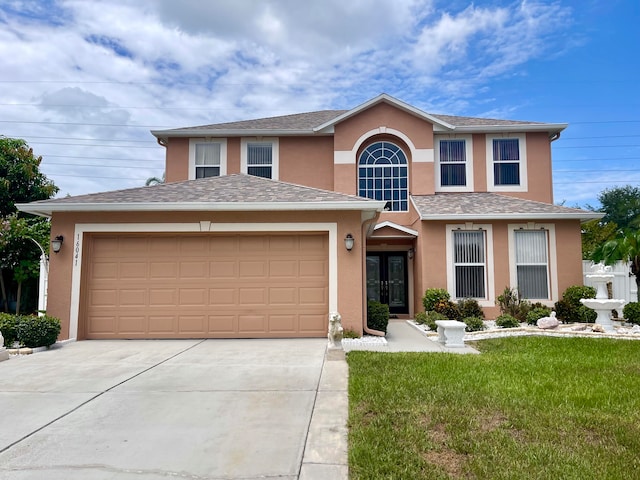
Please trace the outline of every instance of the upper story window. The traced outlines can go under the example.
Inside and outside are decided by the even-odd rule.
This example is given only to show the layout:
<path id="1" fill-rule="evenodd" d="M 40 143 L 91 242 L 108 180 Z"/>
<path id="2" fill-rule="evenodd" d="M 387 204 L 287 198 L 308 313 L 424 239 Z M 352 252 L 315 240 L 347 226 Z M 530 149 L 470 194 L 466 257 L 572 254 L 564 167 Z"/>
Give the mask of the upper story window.
<path id="1" fill-rule="evenodd" d="M 278 179 L 279 167 L 278 163 L 279 153 L 279 144 L 278 139 L 242 139 L 241 144 L 241 171 L 246 174 L 273 179 Z"/>
<path id="2" fill-rule="evenodd" d="M 437 191 L 473 191 L 472 136 L 465 136 L 451 139 L 447 138 L 442 138 L 436 139 L 436 172 Z"/>
<path id="3" fill-rule="evenodd" d="M 487 167 L 488 191 L 526 191 L 527 187 L 527 173 L 526 154 L 525 135 L 511 135 L 508 137 L 503 137 L 487 135 Z"/>
<path id="4" fill-rule="evenodd" d="M 406 156 L 400 147 L 390 142 L 380 141 L 370 145 L 361 153 L 358 163 L 358 192 L 359 196 L 377 200 L 384 200 L 390 202 L 391 211 L 408 211 L 408 169 Z"/>
<path id="5" fill-rule="evenodd" d="M 190 139 L 189 154 L 190 158 L 189 167 L 189 178 L 194 179 L 226 175 L 226 139 L 218 139 L 210 141 L 202 139 Z"/>

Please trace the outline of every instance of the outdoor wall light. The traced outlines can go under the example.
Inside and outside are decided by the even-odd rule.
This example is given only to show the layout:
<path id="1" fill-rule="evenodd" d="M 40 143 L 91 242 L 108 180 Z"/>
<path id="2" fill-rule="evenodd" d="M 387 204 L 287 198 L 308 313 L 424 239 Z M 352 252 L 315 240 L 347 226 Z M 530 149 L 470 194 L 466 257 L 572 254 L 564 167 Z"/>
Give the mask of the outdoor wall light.
<path id="1" fill-rule="evenodd" d="M 58 253 L 60 250 L 64 239 L 62 235 L 61 235 L 54 237 L 56 238 L 51 241 L 51 247 L 54 253 Z"/>
<path id="2" fill-rule="evenodd" d="M 351 251 L 353 248 L 355 240 L 354 240 L 353 236 L 349 233 L 350 234 L 347 234 L 344 240 L 345 242 L 345 246 L 348 251 Z"/>
<path id="3" fill-rule="evenodd" d="M 411 247 L 408 251 L 408 257 L 409 259 L 413 259 L 414 258 L 415 250 L 412 248 Z"/>

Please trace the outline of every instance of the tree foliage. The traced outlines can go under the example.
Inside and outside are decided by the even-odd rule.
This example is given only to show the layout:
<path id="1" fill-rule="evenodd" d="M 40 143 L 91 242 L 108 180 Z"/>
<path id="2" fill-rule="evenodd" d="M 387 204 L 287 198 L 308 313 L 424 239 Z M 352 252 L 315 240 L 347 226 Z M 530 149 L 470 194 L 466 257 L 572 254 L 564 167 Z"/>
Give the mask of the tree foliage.
<path id="1" fill-rule="evenodd" d="M 611 265 L 618 261 L 630 262 L 630 271 L 636 278 L 636 283 L 640 290 L 640 230 L 629 229 L 624 232 L 619 233 L 617 237 L 604 243 L 595 250 L 591 258 L 595 262 L 603 262 L 608 265 Z"/>
<path id="2" fill-rule="evenodd" d="M 15 204 L 48 199 L 57 193 L 58 189 L 39 169 L 42 157 L 35 156 L 24 140 L 0 137 L 0 217 L 5 217 L 16 212 Z"/>
<path id="3" fill-rule="evenodd" d="M 23 282 L 38 277 L 41 252 L 35 241 L 47 251 L 49 243 L 50 226 L 47 219 L 23 215 L 17 212 L 15 204 L 50 199 L 58 190 L 54 183 L 41 173 L 39 168 L 42 158 L 34 155 L 24 140 L 0 137 L 0 287 L 4 308 L 7 310 L 10 297 L 16 301 L 16 311 L 20 311 L 20 301 Z M 16 291 L 11 290 L 15 287 Z"/>
<path id="4" fill-rule="evenodd" d="M 614 222 L 604 223 L 600 220 L 592 220 L 582 225 L 582 251 L 583 259 L 587 260 L 592 258 L 594 251 L 600 246 L 606 242 L 615 238 L 619 230 L 618 225 Z"/>
<path id="5" fill-rule="evenodd" d="M 602 206 L 599 210 L 605 214 L 601 221 L 604 224 L 615 223 L 621 230 L 625 230 L 629 228 L 636 228 L 640 227 L 640 187 L 635 187 L 629 185 L 622 187 L 618 187 L 606 189 L 599 194 L 598 199 Z"/>

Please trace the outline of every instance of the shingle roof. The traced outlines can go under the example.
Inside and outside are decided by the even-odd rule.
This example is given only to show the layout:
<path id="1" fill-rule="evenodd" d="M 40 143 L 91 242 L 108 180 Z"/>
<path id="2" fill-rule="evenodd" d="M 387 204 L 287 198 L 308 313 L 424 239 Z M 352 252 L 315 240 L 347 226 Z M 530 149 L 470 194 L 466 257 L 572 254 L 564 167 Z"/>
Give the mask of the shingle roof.
<path id="1" fill-rule="evenodd" d="M 513 197 L 501 194 L 484 192 L 476 193 L 438 193 L 433 195 L 417 196 L 411 197 L 422 219 L 426 220 L 451 219 L 465 220 L 484 219 L 533 219 L 572 218 L 584 220 L 603 217 L 599 213 Z"/>
<path id="2" fill-rule="evenodd" d="M 200 129 L 205 130 L 263 130 L 311 130 L 315 127 L 333 119 L 347 111 L 345 110 L 323 110 L 304 113 L 254 119 L 250 120 L 230 122 L 174 129 L 170 131 L 178 133 L 183 130 L 187 130 L 191 131 Z"/>
<path id="3" fill-rule="evenodd" d="M 219 209 L 250 210 L 256 207 L 261 210 L 275 210 L 287 208 L 306 209 L 381 209 L 384 203 L 360 197 L 242 174 L 234 174 L 226 176 L 215 177 L 98 193 L 39 201 L 18 206 L 20 210 L 40 214 L 56 211 L 93 209 L 97 211 L 115 209 L 133 211 L 150 208 L 156 210 L 171 210 L 175 209 L 188 210 L 191 205 L 196 209 Z"/>

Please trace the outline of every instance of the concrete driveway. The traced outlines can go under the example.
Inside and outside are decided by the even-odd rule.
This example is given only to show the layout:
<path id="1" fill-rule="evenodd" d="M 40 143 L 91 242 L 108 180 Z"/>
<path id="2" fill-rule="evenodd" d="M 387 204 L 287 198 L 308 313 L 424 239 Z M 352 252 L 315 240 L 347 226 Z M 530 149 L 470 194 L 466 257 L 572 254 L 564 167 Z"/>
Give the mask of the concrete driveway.
<path id="1" fill-rule="evenodd" d="M 296 339 L 292 340 L 190 340 L 84 341 L 0 363 L 0 478 L 22 479 L 151 479 L 174 478 L 201 479 L 334 479 L 347 478 L 346 456 L 347 372 L 346 362 L 325 360 L 326 339 Z"/>

